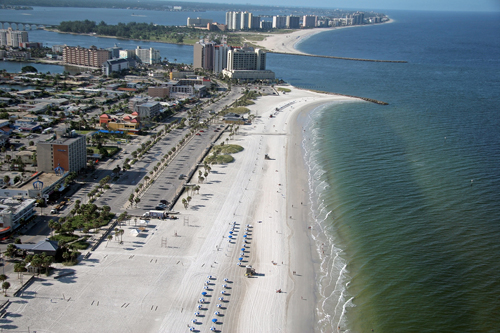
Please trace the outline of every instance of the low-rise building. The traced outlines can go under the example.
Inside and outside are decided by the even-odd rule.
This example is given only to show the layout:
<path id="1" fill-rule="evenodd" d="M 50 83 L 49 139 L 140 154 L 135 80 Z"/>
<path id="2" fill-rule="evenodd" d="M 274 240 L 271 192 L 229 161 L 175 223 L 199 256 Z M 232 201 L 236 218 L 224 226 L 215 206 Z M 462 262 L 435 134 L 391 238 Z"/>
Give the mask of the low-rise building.
<path id="1" fill-rule="evenodd" d="M 149 102 L 141 104 L 135 106 L 134 111 L 136 111 L 141 119 L 148 118 L 152 118 L 159 114 L 161 110 L 161 105 L 157 102 Z"/>
<path id="2" fill-rule="evenodd" d="M 113 72 L 119 72 L 125 69 L 129 69 L 129 63 L 127 59 L 121 58 L 116 58 L 118 59 L 114 59 L 106 60 L 102 65 L 102 71 L 103 75 L 107 75 L 108 76 Z"/>
<path id="3" fill-rule="evenodd" d="M 225 76 L 232 79 L 249 80 L 275 80 L 275 73 L 269 70 L 223 70 L 222 73 Z"/>
<path id="4" fill-rule="evenodd" d="M 141 127 L 140 118 L 137 112 L 132 112 L 134 113 L 120 116 L 113 116 L 105 114 L 101 115 L 99 119 L 99 124 L 100 122 L 101 127 L 105 127 L 111 131 L 120 131 L 132 134 L 135 134 L 139 132 Z"/>
<path id="5" fill-rule="evenodd" d="M 17 199 L 9 198 L 0 199 L 0 233 L 2 234 L 16 229 L 20 224 L 21 220 L 28 220 L 34 214 L 33 207 L 34 209 L 35 199 L 25 199 L 21 198 Z"/>
<path id="6" fill-rule="evenodd" d="M 157 87 L 148 87 L 148 96 L 154 98 L 159 97 L 157 98 L 162 98 L 169 97 L 170 90 L 169 87 L 165 86 L 159 86 Z"/>

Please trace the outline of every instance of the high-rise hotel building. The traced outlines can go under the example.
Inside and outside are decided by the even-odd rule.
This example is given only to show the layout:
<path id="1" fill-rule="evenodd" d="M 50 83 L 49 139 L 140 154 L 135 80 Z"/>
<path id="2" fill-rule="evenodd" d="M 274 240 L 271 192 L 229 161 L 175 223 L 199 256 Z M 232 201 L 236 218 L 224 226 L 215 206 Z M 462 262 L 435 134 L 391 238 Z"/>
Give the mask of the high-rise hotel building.
<path id="1" fill-rule="evenodd" d="M 55 140 L 47 141 L 39 141 L 37 144 L 37 157 L 38 171 L 51 172 L 57 172 L 58 169 L 70 172 L 77 172 L 86 167 L 86 143 L 85 136 L 77 135 L 75 134 L 57 133 L 57 137 Z"/>

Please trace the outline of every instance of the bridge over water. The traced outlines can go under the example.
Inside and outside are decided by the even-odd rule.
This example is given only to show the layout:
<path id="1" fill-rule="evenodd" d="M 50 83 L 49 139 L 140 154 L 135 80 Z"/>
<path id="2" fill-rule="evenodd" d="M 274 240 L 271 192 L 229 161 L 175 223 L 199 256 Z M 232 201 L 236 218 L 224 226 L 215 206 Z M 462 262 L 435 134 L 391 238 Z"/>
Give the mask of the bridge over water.
<path id="1" fill-rule="evenodd" d="M 14 30 L 25 30 L 42 29 L 46 27 L 51 27 L 52 25 L 45 24 L 39 23 L 19 22 L 4 20 L 0 20 L 1 25 L 1 29 L 6 29 L 10 27 Z"/>

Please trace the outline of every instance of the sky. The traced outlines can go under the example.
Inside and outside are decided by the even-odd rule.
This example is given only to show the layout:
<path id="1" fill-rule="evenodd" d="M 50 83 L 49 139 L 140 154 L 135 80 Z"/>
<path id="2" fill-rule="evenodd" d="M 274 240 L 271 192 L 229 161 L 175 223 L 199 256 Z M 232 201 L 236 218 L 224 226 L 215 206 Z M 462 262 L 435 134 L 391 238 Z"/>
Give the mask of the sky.
<path id="1" fill-rule="evenodd" d="M 306 1 L 302 0 L 213 0 L 192 0 L 198 2 L 214 2 L 240 4 L 270 5 L 283 6 L 312 7 L 369 10 L 391 9 L 394 10 L 416 10 L 439 11 L 500 11 L 500 0 L 310 0 Z"/>

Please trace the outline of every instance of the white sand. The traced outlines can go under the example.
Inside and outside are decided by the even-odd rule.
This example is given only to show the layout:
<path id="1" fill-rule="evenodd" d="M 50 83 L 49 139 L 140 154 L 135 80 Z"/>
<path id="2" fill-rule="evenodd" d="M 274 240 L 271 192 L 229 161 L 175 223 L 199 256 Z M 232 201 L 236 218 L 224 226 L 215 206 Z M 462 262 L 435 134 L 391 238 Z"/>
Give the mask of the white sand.
<path id="1" fill-rule="evenodd" d="M 296 49 L 297 44 L 301 42 L 310 37 L 319 33 L 328 31 L 349 28 L 354 28 L 369 27 L 373 25 L 365 25 L 361 26 L 357 25 L 355 26 L 338 27 L 326 28 L 316 28 L 310 29 L 296 30 L 290 33 L 284 34 L 273 34 L 268 36 L 262 41 L 250 41 L 254 44 L 273 52 L 295 54 L 307 54 Z M 394 22 L 394 20 L 390 19 L 388 21 L 381 24 L 385 24 Z"/>
<path id="2" fill-rule="evenodd" d="M 63 332 L 188 332 L 188 325 L 195 326 L 197 331 L 209 333 L 211 325 L 224 332 L 305 332 L 314 330 L 316 301 L 315 294 L 314 269 L 315 251 L 312 247 L 308 227 L 307 176 L 305 172 L 300 145 L 302 134 L 301 124 L 312 107 L 326 102 L 354 100 L 346 97 L 326 95 L 293 88 L 292 92 L 284 95 L 260 97 L 250 108 L 258 117 L 251 126 L 240 126 L 239 134 L 228 142 L 243 146 L 245 151 L 235 154 L 235 163 L 214 166 L 198 195 L 194 193 L 188 210 L 179 203 L 174 209 L 181 212 L 178 220 L 159 221 L 153 219 L 141 237 L 134 237 L 128 232 L 133 226 L 124 226 L 123 246 L 113 240 L 107 246 L 104 242 L 89 259 L 74 267 L 76 275 L 54 280 L 38 281 L 29 287 L 23 298 L 15 299 L 8 309 L 8 326 L 20 330 Z M 244 268 L 236 266 L 244 240 L 243 236 L 246 224 L 251 224 L 248 247 L 244 257 L 244 264 L 251 264 L 259 275 L 248 279 L 244 275 Z M 208 275 L 215 276 L 211 283 L 197 324 L 191 323 Z M 234 234 L 235 241 L 228 243 L 228 236 L 233 220 L 238 224 Z M 218 301 L 222 290 L 227 291 L 226 302 Z M 288 105 L 274 117 L 269 118 L 276 108 Z M 222 288 L 224 278 L 229 278 L 228 289 Z M 265 160 L 263 154 L 269 154 L 272 160 Z M 210 322 L 214 318 L 219 318 L 217 324 Z M 222 315 L 217 317 L 213 313 L 218 310 Z M 284 293 L 275 293 L 280 288 Z"/>

